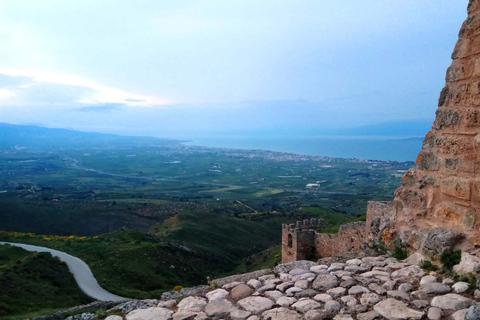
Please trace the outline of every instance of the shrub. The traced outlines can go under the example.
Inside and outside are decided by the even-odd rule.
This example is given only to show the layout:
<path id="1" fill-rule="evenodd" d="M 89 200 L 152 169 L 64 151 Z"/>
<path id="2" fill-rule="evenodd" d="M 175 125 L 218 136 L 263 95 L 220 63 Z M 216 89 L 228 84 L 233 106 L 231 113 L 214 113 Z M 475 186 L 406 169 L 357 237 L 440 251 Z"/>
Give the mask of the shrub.
<path id="1" fill-rule="evenodd" d="M 440 259 L 440 261 L 443 265 L 443 271 L 447 272 L 452 270 L 453 266 L 461 262 L 461 253 L 460 249 L 455 251 L 445 251 L 441 254 Z"/>
<path id="2" fill-rule="evenodd" d="M 396 245 L 393 251 L 392 256 L 393 257 L 399 260 L 403 260 L 407 258 L 408 256 L 408 251 L 405 249 L 401 249 L 403 248 L 399 245 Z"/>
<path id="3" fill-rule="evenodd" d="M 184 288 L 185 287 L 181 286 L 178 285 L 174 287 L 173 290 L 174 291 L 178 291 Z"/>
<path id="4" fill-rule="evenodd" d="M 421 260 L 420 267 L 423 269 L 427 271 L 436 271 L 440 268 L 439 267 L 431 262 L 432 261 L 427 260 L 423 260 L 422 262 Z"/>
<path id="5" fill-rule="evenodd" d="M 106 310 L 102 309 L 98 309 L 97 311 L 96 309 L 94 316 L 95 314 L 95 319 L 105 318 L 107 314 Z"/>

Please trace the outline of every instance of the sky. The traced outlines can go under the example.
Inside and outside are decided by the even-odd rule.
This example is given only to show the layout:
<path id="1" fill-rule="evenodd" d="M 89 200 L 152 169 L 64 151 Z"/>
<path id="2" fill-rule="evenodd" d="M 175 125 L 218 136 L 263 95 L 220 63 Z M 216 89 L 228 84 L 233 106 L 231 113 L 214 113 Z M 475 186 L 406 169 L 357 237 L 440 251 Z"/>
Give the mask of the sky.
<path id="1" fill-rule="evenodd" d="M 346 1 L 316 0 L 241 0 L 237 1 L 207 0 L 146 1 L 138 0 L 91 0 L 73 1 L 51 0 L 1 0 L 0 8 L 0 122 L 38 125 L 99 132 L 177 138 L 189 138 L 201 136 L 256 134 L 316 134 L 381 123 L 403 122 L 407 131 L 409 122 L 433 123 L 438 99 L 460 27 L 466 16 L 467 0 L 350 0 Z"/>

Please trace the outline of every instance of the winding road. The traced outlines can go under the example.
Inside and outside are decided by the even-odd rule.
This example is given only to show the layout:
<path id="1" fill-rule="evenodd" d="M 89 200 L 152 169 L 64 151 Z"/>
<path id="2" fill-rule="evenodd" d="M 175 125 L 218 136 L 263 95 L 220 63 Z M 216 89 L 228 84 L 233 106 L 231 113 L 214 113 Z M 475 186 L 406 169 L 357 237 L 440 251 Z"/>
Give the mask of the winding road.
<path id="1" fill-rule="evenodd" d="M 97 300 L 110 301 L 116 301 L 127 300 L 128 298 L 115 295 L 107 291 L 100 286 L 86 263 L 78 258 L 60 251 L 48 248 L 25 244 L 6 242 L 0 242 L 0 245 L 7 244 L 20 247 L 28 251 L 45 252 L 51 253 L 53 257 L 57 257 L 66 262 L 69 269 L 73 275 L 80 289 L 89 296 Z"/>

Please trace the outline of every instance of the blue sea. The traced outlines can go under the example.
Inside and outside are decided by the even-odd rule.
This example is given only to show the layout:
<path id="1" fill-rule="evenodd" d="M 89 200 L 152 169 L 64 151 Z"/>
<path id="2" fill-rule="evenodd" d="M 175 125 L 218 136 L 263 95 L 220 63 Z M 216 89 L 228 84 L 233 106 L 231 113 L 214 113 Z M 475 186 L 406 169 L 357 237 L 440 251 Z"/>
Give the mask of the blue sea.
<path id="1" fill-rule="evenodd" d="M 292 153 L 309 155 L 376 160 L 415 161 L 421 149 L 423 138 L 362 137 L 331 136 L 315 137 L 258 137 L 227 136 L 221 137 L 195 138 L 185 144 L 190 145 L 196 145 L 200 146 L 243 149 L 258 149 Z"/>

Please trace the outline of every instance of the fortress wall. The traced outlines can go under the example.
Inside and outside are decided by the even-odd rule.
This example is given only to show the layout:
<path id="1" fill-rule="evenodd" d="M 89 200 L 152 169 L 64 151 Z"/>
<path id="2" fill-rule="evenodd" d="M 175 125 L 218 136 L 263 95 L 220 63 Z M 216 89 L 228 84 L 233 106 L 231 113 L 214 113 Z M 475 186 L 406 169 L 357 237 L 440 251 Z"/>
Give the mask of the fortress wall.
<path id="1" fill-rule="evenodd" d="M 315 238 L 315 242 L 316 256 L 323 257 L 327 257 L 348 252 L 357 252 L 361 250 L 366 238 L 366 231 L 365 222 L 354 222 L 341 226 L 337 234 L 316 233 Z"/>
<path id="2" fill-rule="evenodd" d="M 431 229 L 444 228 L 453 235 L 457 231 L 463 233 L 463 248 L 480 246 L 480 73 L 480 8 L 479 1 L 470 1 L 468 8 L 468 17 L 461 27 L 459 38 L 452 55 L 452 64 L 446 72 L 446 84 L 441 92 L 436 113 L 436 119 L 432 126 L 432 130 L 426 134 L 422 147 L 413 169 L 409 170 L 402 179 L 401 186 L 397 191 L 391 209 L 386 209 L 381 205 L 369 204 L 367 215 L 367 228 L 372 229 L 372 224 L 377 217 L 385 216 L 382 227 L 390 226 L 403 243 L 416 250 L 421 251 Z M 391 211 L 385 215 L 385 210 Z"/>

